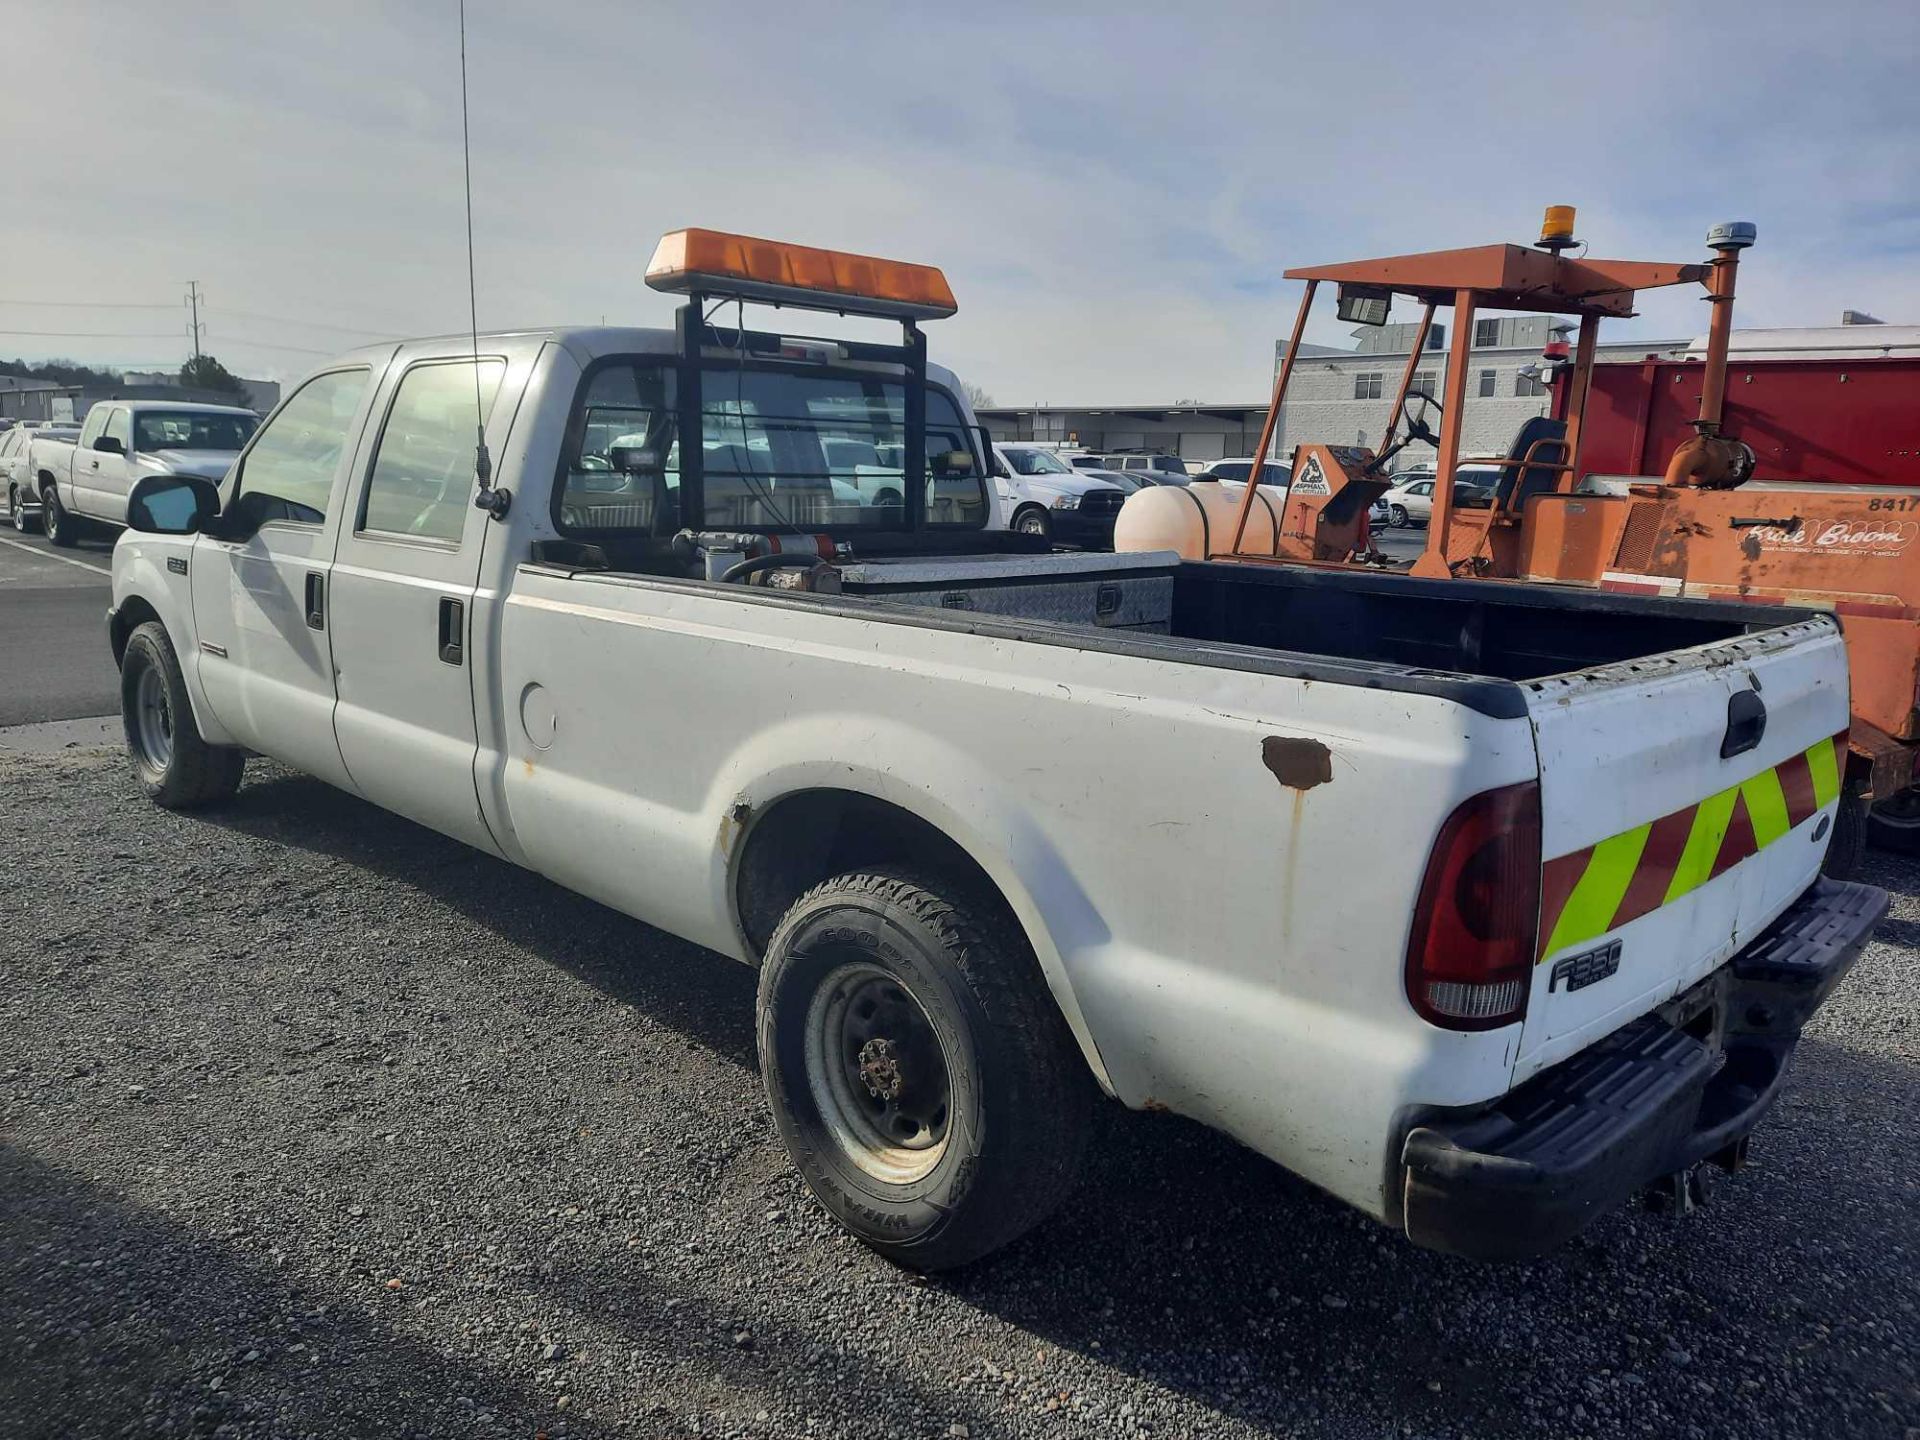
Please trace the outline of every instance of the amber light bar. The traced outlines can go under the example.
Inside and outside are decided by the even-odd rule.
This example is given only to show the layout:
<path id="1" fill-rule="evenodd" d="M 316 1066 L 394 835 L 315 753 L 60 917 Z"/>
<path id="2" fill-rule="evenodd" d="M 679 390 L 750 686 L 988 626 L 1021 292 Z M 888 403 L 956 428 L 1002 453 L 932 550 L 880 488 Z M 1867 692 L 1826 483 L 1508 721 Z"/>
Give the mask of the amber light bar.
<path id="1" fill-rule="evenodd" d="M 743 298 L 776 304 L 903 319 L 940 319 L 954 314 L 958 308 L 943 272 L 934 267 L 690 227 L 663 235 L 646 270 L 646 284 L 659 291 Z"/>

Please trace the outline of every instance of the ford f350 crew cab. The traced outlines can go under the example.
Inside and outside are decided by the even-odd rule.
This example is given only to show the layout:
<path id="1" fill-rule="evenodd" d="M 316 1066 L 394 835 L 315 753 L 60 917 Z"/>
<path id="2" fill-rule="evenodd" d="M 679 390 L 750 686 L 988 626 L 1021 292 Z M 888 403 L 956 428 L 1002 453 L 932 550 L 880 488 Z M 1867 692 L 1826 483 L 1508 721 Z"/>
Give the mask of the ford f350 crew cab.
<path id="1" fill-rule="evenodd" d="M 115 556 L 111 628 L 134 772 L 161 805 L 191 808 L 232 794 L 249 752 L 268 756 L 757 969 L 760 1065 L 782 1139 L 816 1195 L 847 1228 L 900 1262 L 933 1269 L 977 1258 L 1030 1227 L 1068 1195 L 1098 1092 L 1211 1124 L 1424 1245 L 1481 1257 L 1538 1254 L 1648 1186 L 1686 1200 L 1703 1161 L 1733 1168 L 1781 1087 L 1801 1027 L 1856 956 L 1886 903 L 1880 891 L 1821 878 L 1849 715 L 1845 657 L 1831 616 L 1356 572 L 1059 554 L 996 526 L 987 443 L 952 375 L 927 363 L 919 321 L 954 308 L 939 271 L 691 230 L 663 240 L 649 283 L 688 295 L 674 330 L 561 329 L 379 345 L 345 354 L 292 389 L 219 487 L 186 477 L 142 481 Z M 711 324 L 726 299 L 896 318 L 902 344 L 824 341 Z M 835 474 L 835 440 L 900 457 L 896 500 Z"/>

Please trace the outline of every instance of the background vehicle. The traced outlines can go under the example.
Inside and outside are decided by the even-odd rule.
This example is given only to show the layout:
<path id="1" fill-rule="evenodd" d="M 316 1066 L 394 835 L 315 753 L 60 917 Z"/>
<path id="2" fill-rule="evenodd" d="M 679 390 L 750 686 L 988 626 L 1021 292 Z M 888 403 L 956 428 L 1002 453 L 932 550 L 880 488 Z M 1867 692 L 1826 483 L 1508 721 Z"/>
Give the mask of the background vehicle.
<path id="1" fill-rule="evenodd" d="M 43 521 L 49 540 L 60 547 L 73 544 L 84 524 L 124 526 L 128 496 L 135 481 L 152 474 L 177 474 L 219 479 L 260 422 L 254 412 L 238 407 L 150 401 L 107 401 L 94 404 L 75 438 L 39 437 L 33 443 L 31 462 L 43 509 Z"/>
<path id="2" fill-rule="evenodd" d="M 1088 549 L 1112 549 L 1113 521 L 1131 487 L 1100 472 L 1077 469 L 1046 448 L 1014 442 L 995 443 L 994 452 L 1008 473 L 1000 480 L 1009 528 L 1020 533 L 1039 536 Z"/>
<path id="3" fill-rule="evenodd" d="M 1074 457 L 1072 463 L 1079 468 L 1123 471 L 1129 473 L 1143 471 L 1152 472 L 1156 477 L 1156 483 L 1186 484 L 1190 477 L 1186 467 L 1179 457 L 1157 452 L 1127 452 L 1097 453 Z"/>
<path id="4" fill-rule="evenodd" d="M 7 520 L 17 532 L 37 531 L 40 527 L 42 510 L 32 464 L 32 446 L 36 437 L 70 441 L 79 433 L 79 426 L 53 422 L 28 421 L 13 425 L 0 437 L 0 483 L 4 483 Z"/>
<path id="5" fill-rule="evenodd" d="M 1244 482 L 1253 472 L 1256 461 L 1251 457 L 1225 458 L 1211 463 L 1196 478 L 1211 478 L 1229 481 Z M 1290 479 L 1291 472 L 1287 466 L 1275 461 L 1269 460 L 1261 464 L 1261 484 L 1269 486 L 1285 486 Z"/>
<path id="6" fill-rule="evenodd" d="M 218 488 L 192 476 L 141 480 L 114 561 L 113 638 L 134 772 L 158 803 L 185 808 L 231 795 L 249 750 L 274 757 L 681 936 L 757 966 L 760 1068 L 782 1141 L 821 1203 L 867 1244 L 924 1269 L 965 1263 L 1020 1234 L 1070 1195 L 1095 1089 L 1215 1125 L 1426 1246 L 1487 1257 L 1539 1254 L 1643 1186 L 1744 1156 L 1744 1139 L 1778 1094 L 1800 1027 L 1851 963 L 1886 903 L 1880 891 L 1816 880 L 1837 805 L 1833 734 L 1846 726 L 1843 650 L 1832 617 L 1707 602 L 1640 602 L 1549 587 L 1415 582 L 1349 569 L 1050 555 L 1000 530 L 964 394 L 926 355 L 915 321 L 954 310 L 938 271 L 695 231 L 662 240 L 648 283 L 687 296 L 674 331 L 557 330 L 367 347 L 324 366 L 289 396 Z M 810 359 L 784 337 L 714 332 L 704 317 L 725 296 L 900 320 L 903 342 Z M 906 448 L 903 507 L 844 500 L 830 487 L 822 440 L 860 432 Z M 474 385 L 496 484 L 467 486 Z M 932 470 L 976 479 L 972 504 L 925 504 Z M 1160 486 L 1134 497 L 1190 506 L 1192 490 Z"/>
<path id="7" fill-rule="evenodd" d="M 1431 517 L 1435 480 L 1429 475 L 1421 475 L 1389 490 L 1374 503 L 1384 505 L 1388 516 L 1388 523 L 1397 528 L 1427 525 Z M 1456 504 L 1466 507 L 1486 504 L 1498 479 L 1498 471 L 1483 467 L 1462 466 L 1457 469 L 1454 491 Z"/>

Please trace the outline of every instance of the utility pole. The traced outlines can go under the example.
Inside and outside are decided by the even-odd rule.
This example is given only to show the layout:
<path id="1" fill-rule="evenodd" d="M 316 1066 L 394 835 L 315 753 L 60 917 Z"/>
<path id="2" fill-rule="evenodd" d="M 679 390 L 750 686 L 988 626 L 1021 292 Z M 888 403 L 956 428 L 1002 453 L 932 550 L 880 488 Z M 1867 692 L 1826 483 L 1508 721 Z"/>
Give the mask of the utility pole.
<path id="1" fill-rule="evenodd" d="M 194 361 L 198 363 L 201 353 L 200 341 L 201 335 L 201 325 L 198 318 L 198 308 L 200 297 L 197 288 L 197 281 L 190 280 L 187 301 L 191 309 L 192 348 Z"/>

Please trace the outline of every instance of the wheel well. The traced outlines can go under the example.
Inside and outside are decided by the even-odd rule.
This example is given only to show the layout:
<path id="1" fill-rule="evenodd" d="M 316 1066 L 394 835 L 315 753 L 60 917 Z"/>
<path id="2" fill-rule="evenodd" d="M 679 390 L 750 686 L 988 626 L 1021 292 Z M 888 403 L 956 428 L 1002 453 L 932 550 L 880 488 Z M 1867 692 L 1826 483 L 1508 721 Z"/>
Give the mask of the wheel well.
<path id="1" fill-rule="evenodd" d="M 121 663 L 128 640 L 138 626 L 149 621 L 159 621 L 160 617 L 151 604 L 138 596 L 129 598 L 115 610 L 110 629 L 111 648 L 116 667 Z"/>
<path id="2" fill-rule="evenodd" d="M 963 848 L 928 822 L 894 804 L 855 792 L 815 789 L 782 798 L 758 818 L 746 837 L 735 876 L 734 897 L 741 928 L 756 955 L 763 953 L 781 916 L 806 889 L 829 877 L 878 863 L 940 870 L 963 877 L 974 894 L 1001 905 L 1016 929 L 1020 928 L 998 887 Z"/>

